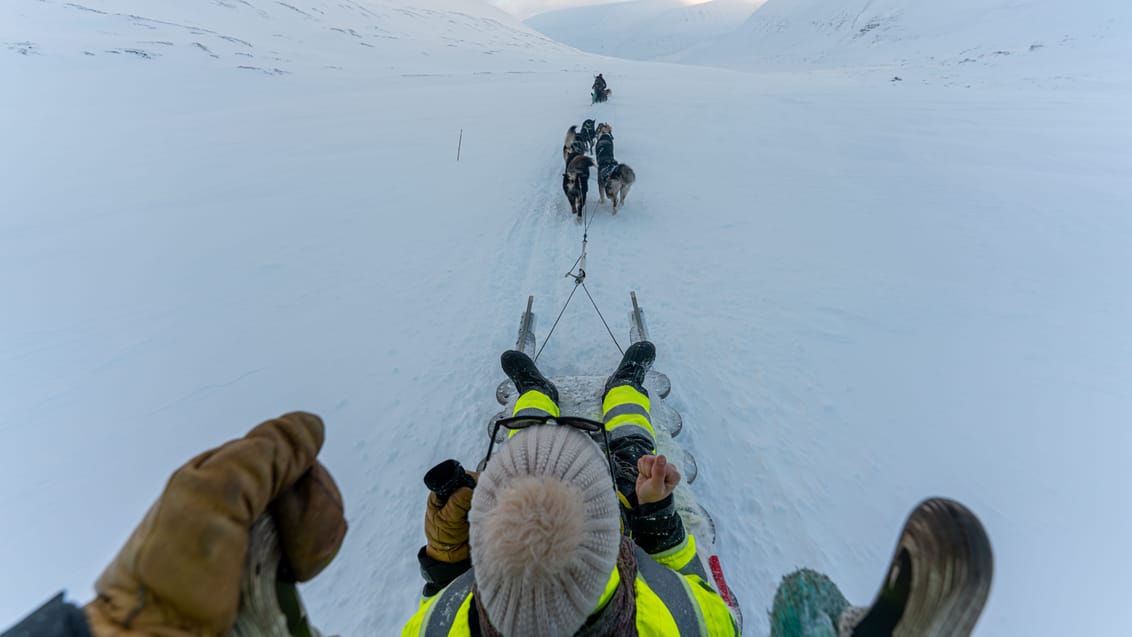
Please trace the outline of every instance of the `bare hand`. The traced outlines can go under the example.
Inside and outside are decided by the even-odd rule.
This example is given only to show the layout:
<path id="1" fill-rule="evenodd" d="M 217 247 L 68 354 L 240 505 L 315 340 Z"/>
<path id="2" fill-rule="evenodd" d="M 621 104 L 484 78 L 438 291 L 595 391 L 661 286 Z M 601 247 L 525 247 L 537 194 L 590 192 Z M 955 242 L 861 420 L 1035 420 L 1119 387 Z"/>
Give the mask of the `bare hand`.
<path id="1" fill-rule="evenodd" d="M 680 482 L 681 476 L 677 467 L 669 463 L 664 455 L 655 456 L 651 455 L 644 455 L 638 461 L 638 475 L 635 488 L 638 502 L 640 504 L 648 504 L 658 502 L 669 496 Z"/>

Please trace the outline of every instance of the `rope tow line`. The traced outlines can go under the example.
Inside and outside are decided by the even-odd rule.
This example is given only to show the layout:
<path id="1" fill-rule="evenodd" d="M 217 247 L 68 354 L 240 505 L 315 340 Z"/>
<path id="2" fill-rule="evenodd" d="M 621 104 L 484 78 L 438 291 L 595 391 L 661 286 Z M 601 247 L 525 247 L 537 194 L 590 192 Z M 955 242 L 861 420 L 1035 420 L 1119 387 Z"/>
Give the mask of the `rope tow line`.
<path id="1" fill-rule="evenodd" d="M 549 341 L 579 286 L 584 290 L 599 318 L 609 334 L 619 352 L 623 355 L 624 351 L 620 345 L 585 284 L 586 274 L 586 261 L 588 241 L 588 229 L 596 215 L 588 215 L 588 201 L 583 207 L 583 215 L 586 220 L 584 226 L 582 247 L 580 255 L 568 272 L 565 274 L 565 278 L 573 278 L 575 285 L 534 358 L 535 363 Z"/>

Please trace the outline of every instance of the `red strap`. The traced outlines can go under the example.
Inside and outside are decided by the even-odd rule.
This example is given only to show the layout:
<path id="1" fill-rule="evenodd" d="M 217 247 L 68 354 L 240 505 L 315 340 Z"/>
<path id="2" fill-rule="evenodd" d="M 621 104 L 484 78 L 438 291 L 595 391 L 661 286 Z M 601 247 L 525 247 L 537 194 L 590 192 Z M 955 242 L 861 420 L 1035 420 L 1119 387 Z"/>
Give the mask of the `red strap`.
<path id="1" fill-rule="evenodd" d="M 720 595 L 729 606 L 734 607 L 735 605 L 731 592 L 725 580 L 720 562 L 717 556 L 713 555 L 709 557 L 709 565 Z"/>

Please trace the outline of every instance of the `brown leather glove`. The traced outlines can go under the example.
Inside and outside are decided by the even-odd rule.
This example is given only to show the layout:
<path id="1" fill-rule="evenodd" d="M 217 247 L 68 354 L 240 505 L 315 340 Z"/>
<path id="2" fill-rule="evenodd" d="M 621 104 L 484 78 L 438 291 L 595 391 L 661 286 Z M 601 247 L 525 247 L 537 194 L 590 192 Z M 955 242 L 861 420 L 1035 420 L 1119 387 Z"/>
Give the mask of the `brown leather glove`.
<path id="1" fill-rule="evenodd" d="M 239 603 L 241 576 L 248 545 L 250 526 L 268 509 L 273 516 L 284 557 L 296 578 L 302 582 L 315 576 L 331 561 L 341 544 L 346 529 L 341 496 L 330 474 L 315 458 L 324 441 L 324 426 L 319 416 L 296 412 L 260 424 L 243 437 L 197 456 L 173 474 L 164 491 L 96 583 L 97 598 L 84 609 L 94 637 L 223 635 L 234 623 Z"/>
<path id="2" fill-rule="evenodd" d="M 461 487 L 454 492 L 443 506 L 434 492 L 429 494 L 425 520 L 425 531 L 427 539 L 426 553 L 429 557 L 443 562 L 454 563 L 470 558 L 468 512 L 471 506 L 473 491 L 470 487 Z M 478 481 L 479 475 L 477 471 L 466 472 Z"/>

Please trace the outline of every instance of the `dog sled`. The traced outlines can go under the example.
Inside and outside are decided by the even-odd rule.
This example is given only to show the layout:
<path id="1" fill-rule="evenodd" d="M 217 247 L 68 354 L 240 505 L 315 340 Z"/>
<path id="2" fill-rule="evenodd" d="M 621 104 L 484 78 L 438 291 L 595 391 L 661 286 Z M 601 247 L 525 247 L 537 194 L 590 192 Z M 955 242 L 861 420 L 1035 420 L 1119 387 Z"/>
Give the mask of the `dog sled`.
<path id="1" fill-rule="evenodd" d="M 705 572 L 710 574 L 716 590 L 727 603 L 741 629 L 742 615 L 738 601 L 727 585 L 717 550 L 717 535 L 714 519 L 697 500 L 691 487 L 698 477 L 697 461 L 691 453 L 683 449 L 675 440 L 683 428 L 683 419 L 680 413 L 665 402 L 672 389 L 669 377 L 654 369 L 649 369 L 643 383 L 650 395 L 651 417 L 658 452 L 681 469 L 682 479 L 674 493 L 677 508 L 687 532 L 695 536 L 697 550 Z M 550 377 L 558 390 L 561 413 L 601 421 L 605 374 Z M 538 354 L 535 334 L 536 316 L 532 310 L 533 296 L 529 296 L 520 320 L 515 347 L 535 360 Z M 504 408 L 490 418 L 486 426 L 489 442 L 496 422 L 511 415 L 519 393 L 510 380 L 504 380 L 496 389 L 496 400 Z M 630 343 L 650 339 L 644 311 L 639 305 L 635 292 L 630 292 L 632 308 L 628 313 Z M 501 429 L 496 444 L 503 442 L 507 432 Z M 482 471 L 486 463 L 484 458 L 477 468 Z"/>
<path id="2" fill-rule="evenodd" d="M 606 102 L 611 94 L 612 90 L 607 88 L 599 89 L 594 88 L 591 92 L 591 105 L 597 103 Z"/>

